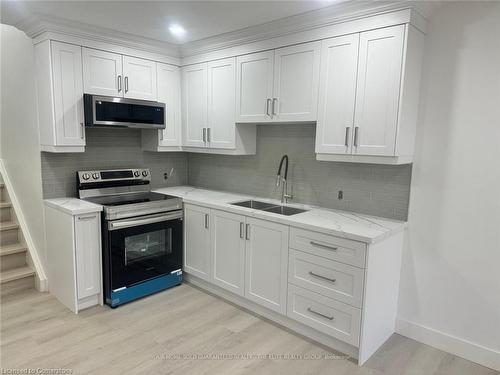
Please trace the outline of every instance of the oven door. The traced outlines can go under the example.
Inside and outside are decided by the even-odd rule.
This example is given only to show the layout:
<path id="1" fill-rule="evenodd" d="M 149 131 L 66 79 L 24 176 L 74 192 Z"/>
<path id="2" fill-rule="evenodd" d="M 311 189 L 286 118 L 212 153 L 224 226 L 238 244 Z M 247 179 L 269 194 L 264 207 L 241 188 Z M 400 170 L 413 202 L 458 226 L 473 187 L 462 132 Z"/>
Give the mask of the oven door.
<path id="1" fill-rule="evenodd" d="M 182 244 L 183 226 L 182 221 L 183 213 L 180 211 L 109 221 L 108 226 L 110 261 L 110 274 L 111 290 L 129 287 L 137 283 L 170 273 L 181 268 L 182 264 Z"/>

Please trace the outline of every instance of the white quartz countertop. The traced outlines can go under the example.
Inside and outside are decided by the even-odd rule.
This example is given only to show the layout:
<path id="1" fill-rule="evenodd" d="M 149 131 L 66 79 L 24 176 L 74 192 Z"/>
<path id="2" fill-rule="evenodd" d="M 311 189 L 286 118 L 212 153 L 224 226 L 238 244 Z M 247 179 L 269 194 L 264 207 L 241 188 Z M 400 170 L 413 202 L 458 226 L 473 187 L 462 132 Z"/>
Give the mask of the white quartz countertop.
<path id="1" fill-rule="evenodd" d="M 299 204 L 288 204 L 289 206 L 306 209 L 306 212 L 288 216 L 247 208 L 232 205 L 232 203 L 248 199 L 252 199 L 279 204 L 280 202 L 275 200 L 240 194 L 210 190 L 188 186 L 179 186 L 157 189 L 155 192 L 181 197 L 184 202 L 222 210 L 276 222 L 300 228 L 320 232 L 366 243 L 375 243 L 403 230 L 407 226 L 405 222 L 382 218 L 350 212 L 323 208 Z"/>
<path id="2" fill-rule="evenodd" d="M 83 200 L 75 198 L 65 197 L 66 198 L 45 199 L 44 202 L 46 205 L 64 212 L 73 215 L 77 215 L 81 214 L 99 212 L 103 210 L 103 206 L 96 204 Z"/>

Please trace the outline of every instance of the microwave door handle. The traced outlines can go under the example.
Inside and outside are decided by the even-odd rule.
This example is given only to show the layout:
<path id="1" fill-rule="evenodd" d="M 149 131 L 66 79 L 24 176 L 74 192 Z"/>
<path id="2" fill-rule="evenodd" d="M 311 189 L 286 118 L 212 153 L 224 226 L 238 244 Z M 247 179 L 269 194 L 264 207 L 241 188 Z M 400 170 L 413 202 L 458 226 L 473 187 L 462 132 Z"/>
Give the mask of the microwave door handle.
<path id="1" fill-rule="evenodd" d="M 177 219 L 182 217 L 182 212 L 177 212 L 171 214 L 151 216 L 137 219 L 127 220 L 122 220 L 108 223 L 108 230 L 112 231 L 113 230 L 122 229 L 126 228 L 133 227 L 155 223 L 170 220 Z"/>

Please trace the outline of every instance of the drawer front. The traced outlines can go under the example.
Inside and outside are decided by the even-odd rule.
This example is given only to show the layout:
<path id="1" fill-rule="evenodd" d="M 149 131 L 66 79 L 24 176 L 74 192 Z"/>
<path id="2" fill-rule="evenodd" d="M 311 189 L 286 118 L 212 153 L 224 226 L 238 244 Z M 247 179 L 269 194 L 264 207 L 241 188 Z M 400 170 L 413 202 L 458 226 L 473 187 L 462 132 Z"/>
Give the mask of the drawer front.
<path id="1" fill-rule="evenodd" d="M 291 249 L 289 253 L 288 282 L 298 286 L 359 308 L 362 308 L 362 300 L 364 273 L 364 269 L 348 265 L 299 251 Z"/>
<path id="2" fill-rule="evenodd" d="M 361 318 L 361 310 L 359 309 L 323 296 L 317 293 L 289 284 L 288 291 L 287 316 L 317 330 L 359 348 L 359 341 Z"/>
<path id="3" fill-rule="evenodd" d="M 299 250 L 316 255 L 340 262 L 363 268 L 365 267 L 365 262 L 366 244 L 316 232 L 301 229 L 292 227 L 290 231 L 290 247 Z"/>

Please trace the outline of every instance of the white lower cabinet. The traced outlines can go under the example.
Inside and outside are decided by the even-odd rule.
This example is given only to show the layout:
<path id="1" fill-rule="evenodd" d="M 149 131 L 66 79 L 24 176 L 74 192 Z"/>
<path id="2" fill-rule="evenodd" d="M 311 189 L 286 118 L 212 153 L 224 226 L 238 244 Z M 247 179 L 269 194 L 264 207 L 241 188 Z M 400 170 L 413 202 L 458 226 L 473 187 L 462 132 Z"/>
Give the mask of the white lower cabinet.
<path id="1" fill-rule="evenodd" d="M 54 208 L 46 203 L 45 216 L 47 240 L 47 269 L 49 284 L 49 291 L 64 305 L 76 313 L 83 309 L 102 303 L 101 252 L 101 217 L 99 211 L 77 214 L 73 214 Z"/>
<path id="2" fill-rule="evenodd" d="M 282 224 L 271 221 L 185 203 L 185 240 L 184 269 L 194 283 L 298 332 L 335 349 L 358 358 L 358 363 L 362 364 L 394 333 L 399 291 L 399 280 L 403 232 L 397 233 L 376 243 L 366 243 Z"/>
<path id="3" fill-rule="evenodd" d="M 185 271 L 207 281 L 211 280 L 211 265 L 210 228 L 210 209 L 199 206 L 186 204 L 184 210 L 184 221 L 185 225 L 184 236 L 184 271 Z"/>
<path id="4" fill-rule="evenodd" d="M 277 312 L 286 314 L 286 306 L 287 270 L 289 226 L 252 218 L 247 218 L 246 223 L 246 236 L 247 240 L 246 253 L 245 276 L 245 297 L 252 301 Z"/>
<path id="5" fill-rule="evenodd" d="M 234 293 L 240 295 L 244 295 L 245 253 L 245 216 L 239 215 L 217 210 L 211 210 L 211 235 L 212 263 L 212 282 L 217 285 Z"/>

